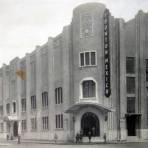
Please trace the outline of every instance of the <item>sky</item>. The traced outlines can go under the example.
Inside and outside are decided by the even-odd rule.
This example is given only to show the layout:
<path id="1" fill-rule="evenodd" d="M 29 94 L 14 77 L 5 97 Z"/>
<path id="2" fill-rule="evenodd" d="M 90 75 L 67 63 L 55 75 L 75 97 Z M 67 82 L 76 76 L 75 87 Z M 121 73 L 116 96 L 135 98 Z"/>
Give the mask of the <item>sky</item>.
<path id="1" fill-rule="evenodd" d="M 83 3 L 90 2 L 99 2 L 105 4 L 110 11 L 113 16 L 119 18 L 123 18 L 127 21 L 133 18 L 141 8 L 144 12 L 148 12 L 148 0 L 0 0 L 0 68 L 4 63 L 7 64 L 15 57 L 20 57 L 20 58 L 24 57 L 26 53 L 30 53 L 35 49 L 36 45 L 42 45 L 46 43 L 49 37 L 54 37 L 62 32 L 63 27 L 70 24 L 72 17 L 72 13 L 74 8 L 79 5 Z"/>

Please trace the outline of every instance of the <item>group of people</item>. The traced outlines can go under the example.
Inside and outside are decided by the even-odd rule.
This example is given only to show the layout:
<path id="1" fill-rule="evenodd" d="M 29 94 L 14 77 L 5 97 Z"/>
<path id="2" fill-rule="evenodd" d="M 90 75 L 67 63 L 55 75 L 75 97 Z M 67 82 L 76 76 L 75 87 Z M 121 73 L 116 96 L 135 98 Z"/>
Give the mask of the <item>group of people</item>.
<path id="1" fill-rule="evenodd" d="M 80 143 L 79 142 L 81 143 L 83 138 L 83 132 L 81 130 L 80 132 L 76 134 L 76 143 Z M 87 135 L 89 140 L 89 144 L 91 141 L 91 139 L 94 134 L 93 132 L 89 131 Z M 106 137 L 106 133 L 104 133 L 103 138 L 104 139 L 104 143 L 108 142 L 105 140 L 107 140 Z"/>
<path id="2" fill-rule="evenodd" d="M 80 132 L 76 134 L 76 143 L 82 142 L 83 134 L 81 130 Z"/>
<path id="3" fill-rule="evenodd" d="M 80 132 L 76 134 L 76 143 L 82 142 L 83 136 L 83 132 L 81 130 Z M 89 144 L 91 142 L 92 134 L 90 130 L 88 133 Z"/>

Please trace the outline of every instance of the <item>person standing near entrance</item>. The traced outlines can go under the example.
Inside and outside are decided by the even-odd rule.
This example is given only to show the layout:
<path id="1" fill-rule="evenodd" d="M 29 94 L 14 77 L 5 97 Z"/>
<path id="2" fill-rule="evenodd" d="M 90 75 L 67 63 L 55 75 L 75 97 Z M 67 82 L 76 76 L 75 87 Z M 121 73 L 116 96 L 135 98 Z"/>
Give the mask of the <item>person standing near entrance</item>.
<path id="1" fill-rule="evenodd" d="M 105 132 L 103 137 L 104 139 L 104 143 L 106 143 L 106 133 Z"/>
<path id="2" fill-rule="evenodd" d="M 80 142 L 79 141 L 80 136 L 78 132 L 76 135 L 76 143 Z"/>
<path id="3" fill-rule="evenodd" d="M 18 121 L 18 144 L 22 143 L 21 142 L 21 123 L 22 122 Z"/>
<path id="4" fill-rule="evenodd" d="M 21 137 L 22 136 L 18 135 L 18 144 L 22 143 L 21 142 Z"/>
<path id="5" fill-rule="evenodd" d="M 95 136 L 95 130 L 96 130 L 94 126 L 92 128 L 92 136 Z"/>
<path id="6" fill-rule="evenodd" d="M 91 142 L 92 134 L 91 136 L 91 131 L 89 131 L 88 134 L 89 144 Z"/>
<path id="7" fill-rule="evenodd" d="M 80 142 L 82 142 L 83 136 L 83 131 L 81 129 L 80 134 Z"/>

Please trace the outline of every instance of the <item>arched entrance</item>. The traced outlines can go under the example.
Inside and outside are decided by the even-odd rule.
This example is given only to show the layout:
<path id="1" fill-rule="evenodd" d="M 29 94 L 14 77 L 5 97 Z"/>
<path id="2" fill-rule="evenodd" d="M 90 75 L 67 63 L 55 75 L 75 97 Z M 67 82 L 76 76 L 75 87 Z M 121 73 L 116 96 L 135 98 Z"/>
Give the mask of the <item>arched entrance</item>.
<path id="1" fill-rule="evenodd" d="M 15 121 L 13 125 L 13 133 L 14 137 L 18 136 L 18 123 Z"/>
<path id="2" fill-rule="evenodd" d="M 81 119 L 81 129 L 83 133 L 83 136 L 88 136 L 88 133 L 91 132 L 91 135 L 94 136 L 100 136 L 100 125 L 98 117 L 93 113 L 92 112 L 88 112 L 84 114 Z"/>

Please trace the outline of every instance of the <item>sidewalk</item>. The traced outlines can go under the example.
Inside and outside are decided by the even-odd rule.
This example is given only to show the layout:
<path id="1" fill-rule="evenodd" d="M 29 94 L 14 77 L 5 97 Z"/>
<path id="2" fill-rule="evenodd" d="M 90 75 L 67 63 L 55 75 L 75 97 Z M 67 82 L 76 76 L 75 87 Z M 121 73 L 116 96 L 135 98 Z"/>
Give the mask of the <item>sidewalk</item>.
<path id="1" fill-rule="evenodd" d="M 49 144 L 64 145 L 89 145 L 104 144 L 120 144 L 133 143 L 137 143 L 148 142 L 148 140 L 138 140 L 134 141 L 136 140 L 119 141 L 110 141 L 105 143 L 103 142 L 90 142 L 92 143 L 87 142 L 77 143 L 72 142 L 68 141 L 70 142 L 57 141 L 55 144 L 55 141 L 51 140 L 53 141 L 45 140 L 33 140 L 21 139 L 21 143 L 28 143 L 43 144 Z M 16 144 L 18 143 L 18 139 L 10 140 L 0 139 L 0 145 L 5 145 Z"/>

